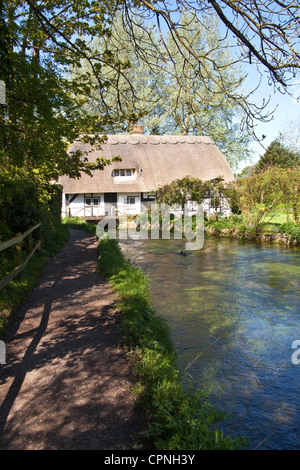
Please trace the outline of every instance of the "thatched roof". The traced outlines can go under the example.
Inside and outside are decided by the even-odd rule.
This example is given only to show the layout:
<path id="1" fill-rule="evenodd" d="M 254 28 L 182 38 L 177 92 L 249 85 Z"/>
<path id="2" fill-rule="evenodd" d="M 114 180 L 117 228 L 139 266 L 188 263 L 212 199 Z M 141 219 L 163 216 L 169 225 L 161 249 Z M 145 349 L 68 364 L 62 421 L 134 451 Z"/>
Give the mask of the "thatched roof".
<path id="1" fill-rule="evenodd" d="M 102 151 L 94 151 L 88 154 L 89 161 L 95 160 L 99 155 L 108 158 L 119 155 L 123 162 L 116 162 L 106 167 L 101 171 L 95 171 L 93 178 L 83 173 L 80 179 L 72 179 L 66 176 L 60 178 L 60 182 L 63 186 L 65 193 L 79 193 L 128 192 L 145 192 L 152 191 L 163 185 L 186 176 L 198 177 L 204 181 L 222 177 L 226 182 L 235 180 L 233 174 L 225 157 L 208 137 L 192 136 L 162 136 L 134 134 L 130 135 L 109 135 L 107 141 L 102 147 Z M 118 182 L 112 176 L 112 169 L 133 168 L 137 170 L 135 179 L 126 181 L 120 178 Z M 71 145 L 69 152 L 79 150 L 86 152 L 92 149 L 91 145 L 77 141 Z"/>

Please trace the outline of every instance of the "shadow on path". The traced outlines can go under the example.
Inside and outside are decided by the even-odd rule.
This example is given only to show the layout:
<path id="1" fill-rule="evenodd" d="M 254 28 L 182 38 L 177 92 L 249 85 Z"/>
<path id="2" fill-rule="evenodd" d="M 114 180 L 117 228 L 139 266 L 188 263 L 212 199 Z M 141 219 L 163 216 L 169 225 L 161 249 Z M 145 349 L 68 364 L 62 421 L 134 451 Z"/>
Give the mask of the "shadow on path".
<path id="1" fill-rule="evenodd" d="M 118 315 L 114 303 L 114 296 L 106 282 L 100 276 L 97 266 L 97 246 L 95 238 L 84 232 L 71 229 L 71 237 L 60 253 L 48 262 L 38 286 L 19 312 L 6 334 L 7 365 L 0 365 L 0 449 L 132 449 L 136 437 L 141 428 L 141 419 L 134 407 L 131 388 L 135 381 L 131 366 L 123 350 L 118 347 L 119 338 L 115 324 Z"/>

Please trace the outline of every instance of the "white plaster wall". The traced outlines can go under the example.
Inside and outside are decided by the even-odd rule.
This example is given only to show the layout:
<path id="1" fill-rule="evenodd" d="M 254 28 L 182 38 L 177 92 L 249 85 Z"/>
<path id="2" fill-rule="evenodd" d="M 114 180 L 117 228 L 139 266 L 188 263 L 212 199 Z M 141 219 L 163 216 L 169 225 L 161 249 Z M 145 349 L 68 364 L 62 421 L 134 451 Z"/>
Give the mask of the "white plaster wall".
<path id="1" fill-rule="evenodd" d="M 141 202 L 140 193 L 121 193 L 117 195 L 117 205 L 118 211 L 122 214 L 135 215 L 139 213 L 140 213 L 141 207 Z M 135 198 L 135 204 L 127 204 L 127 196 L 134 196 Z"/>
<path id="2" fill-rule="evenodd" d="M 104 203 L 104 194 L 94 193 L 92 197 L 100 197 L 100 202 L 99 206 L 85 206 L 84 201 L 84 197 L 91 197 L 91 194 L 80 194 L 70 203 L 67 201 L 65 201 L 65 216 L 69 216 L 73 217 L 76 216 L 80 217 L 95 216 L 100 216 L 105 214 Z M 70 198 L 73 196 L 71 195 L 68 197 Z"/>

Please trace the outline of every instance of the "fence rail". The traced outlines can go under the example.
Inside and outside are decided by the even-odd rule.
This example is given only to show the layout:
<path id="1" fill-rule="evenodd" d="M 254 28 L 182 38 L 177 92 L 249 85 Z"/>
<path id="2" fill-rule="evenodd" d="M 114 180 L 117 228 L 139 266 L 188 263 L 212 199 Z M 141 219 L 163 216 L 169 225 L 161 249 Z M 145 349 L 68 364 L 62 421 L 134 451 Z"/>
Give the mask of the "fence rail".
<path id="1" fill-rule="evenodd" d="M 0 244 L 0 252 L 13 246 L 16 246 L 16 260 L 17 266 L 7 275 L 0 281 L 0 291 L 11 281 L 19 274 L 23 271 L 25 267 L 35 252 L 41 245 L 41 240 L 37 241 L 33 247 L 32 244 L 32 233 L 40 227 L 42 223 L 39 223 L 29 229 L 22 234 L 17 234 L 15 237 Z M 23 240 L 28 237 L 27 245 L 28 247 L 28 254 L 25 260 L 23 262 L 22 255 L 22 244 Z"/>

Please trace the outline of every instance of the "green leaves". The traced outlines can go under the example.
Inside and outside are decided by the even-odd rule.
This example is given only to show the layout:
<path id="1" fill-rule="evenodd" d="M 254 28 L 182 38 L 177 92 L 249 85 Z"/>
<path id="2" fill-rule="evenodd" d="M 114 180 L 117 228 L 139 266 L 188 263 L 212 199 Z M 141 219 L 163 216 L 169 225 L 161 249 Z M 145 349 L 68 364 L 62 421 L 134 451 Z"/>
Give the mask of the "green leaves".
<path id="1" fill-rule="evenodd" d="M 267 219 L 271 221 L 279 206 L 283 205 L 289 221 L 289 215 L 292 214 L 295 223 L 299 223 L 300 203 L 300 167 L 290 168 L 282 168 L 278 166 L 272 166 L 258 173 L 253 173 L 247 178 L 241 178 L 231 185 L 231 192 L 234 198 L 234 203 L 239 207 L 246 219 L 247 224 L 253 225 L 257 233 L 262 230 L 264 224 Z"/>
<path id="2" fill-rule="evenodd" d="M 243 75 L 230 53 L 228 45 L 222 40 L 218 30 L 219 26 L 215 17 L 196 19 L 193 15 L 186 12 L 182 14 L 177 25 L 177 36 L 170 34 L 162 40 L 155 28 L 140 17 L 140 10 L 135 12 L 139 21 L 134 21 L 121 10 L 115 17 L 111 27 L 111 36 L 95 40 L 93 44 L 95 56 L 102 56 L 102 67 L 99 71 L 100 83 L 93 79 L 95 86 L 90 104 L 90 112 L 99 113 L 109 111 L 114 117 L 125 116 L 124 125 L 119 119 L 111 126 L 115 132 L 130 131 L 133 123 L 138 119 L 146 134 L 179 134 L 210 135 L 225 154 L 230 164 L 234 166 L 239 161 L 248 157 L 248 137 L 245 131 L 241 131 L 239 124 L 243 115 L 237 97 L 241 99 L 240 88 L 243 81 Z M 79 75 L 86 70 L 91 70 L 91 65 L 85 60 L 82 68 L 78 71 Z M 106 92 L 101 86 L 104 80 L 110 82 L 111 86 Z M 106 60 L 112 55 L 114 60 Z M 183 50 L 182 44 L 187 50 Z"/>
<path id="3" fill-rule="evenodd" d="M 216 186 L 212 181 L 208 181 L 204 182 L 197 178 L 187 176 L 185 177 L 174 181 L 158 189 L 157 194 L 157 202 L 162 203 L 169 204 L 167 205 L 179 204 L 183 210 L 185 204 L 190 200 L 197 202 L 200 205 L 205 197 L 209 196 Z"/>
<path id="4" fill-rule="evenodd" d="M 111 162 L 105 158 L 91 164 L 79 153 L 71 156 L 67 154 L 68 145 L 81 135 L 92 142 L 97 138 L 100 143 L 104 127 L 108 121 L 108 116 L 92 115 L 85 110 L 84 106 L 91 94 L 90 74 L 83 75 L 78 79 L 69 76 L 70 66 L 80 65 L 82 57 L 91 60 L 90 42 L 92 37 L 107 34 L 107 26 L 110 22 L 110 8 L 114 9 L 113 2 L 82 1 L 68 2 L 68 1 L 37 3 L 30 0 L 23 2 L 15 1 L 0 3 L 0 45 L 5 54 L 5 66 L 0 68 L 0 77 L 6 84 L 8 106 L 0 108 L 0 162 L 4 167 L 14 165 L 25 168 L 43 181 L 49 181 L 63 174 L 67 174 L 72 177 L 79 177 L 81 172 L 91 173 L 94 169 L 102 169 Z M 101 69 L 101 66 L 94 66 L 92 72 L 97 75 Z M 108 51 L 106 55 L 107 61 L 109 56 Z M 108 82 L 102 85 L 108 87 Z"/>
<path id="5" fill-rule="evenodd" d="M 67 143 L 73 141 L 80 135 L 129 130 L 137 118 L 144 118 L 144 129 L 150 133 L 189 133 L 210 135 L 232 165 L 248 156 L 247 136 L 238 126 L 242 119 L 251 126 L 254 117 L 264 118 L 261 108 L 249 102 L 249 96 L 242 94 L 243 73 L 237 65 L 238 60 L 231 52 L 225 38 L 221 37 L 218 24 L 212 15 L 212 5 L 223 22 L 225 13 L 218 2 L 201 3 L 192 13 L 187 2 L 181 5 L 181 17 L 173 18 L 173 13 L 164 5 L 155 12 L 155 4 L 126 1 L 119 3 L 112 0 L 67 0 L 40 2 L 32 0 L 2 0 L 0 4 L 0 79 L 6 83 L 8 107 L 0 109 L 0 150 L 2 164 L 10 163 L 40 171 L 44 178 L 63 173 L 75 175 L 77 164 L 85 172 L 82 160 L 76 158 L 73 165 L 66 155 Z M 269 51 L 272 44 L 274 54 L 264 56 L 265 51 L 258 51 L 250 43 L 252 56 L 264 64 L 282 84 L 285 71 L 296 70 L 297 47 L 293 35 L 297 29 L 292 6 L 285 8 L 283 16 L 274 14 L 261 1 L 250 14 L 244 1 L 239 4 L 241 19 L 252 25 L 254 34 Z M 265 7 L 270 15 L 270 29 L 277 40 L 274 44 L 261 35 L 260 25 L 255 22 L 264 17 Z M 155 31 L 152 20 L 164 17 L 173 35 L 168 39 Z M 274 17 L 282 22 L 284 17 L 292 22 L 285 23 L 285 33 L 271 22 Z M 239 28 L 227 20 L 226 25 L 236 34 Z M 289 45 L 291 51 L 283 53 L 280 40 Z M 236 36 L 249 47 L 249 39 L 244 28 L 245 37 Z M 248 49 L 239 53 L 242 59 L 250 57 Z M 235 12 L 236 2 L 228 2 L 228 9 Z M 157 32 L 162 25 L 157 21 Z M 68 166 L 63 164 L 64 159 L 68 160 Z M 276 63 L 280 56 L 282 63 Z M 289 65 L 290 57 L 294 63 Z"/>

